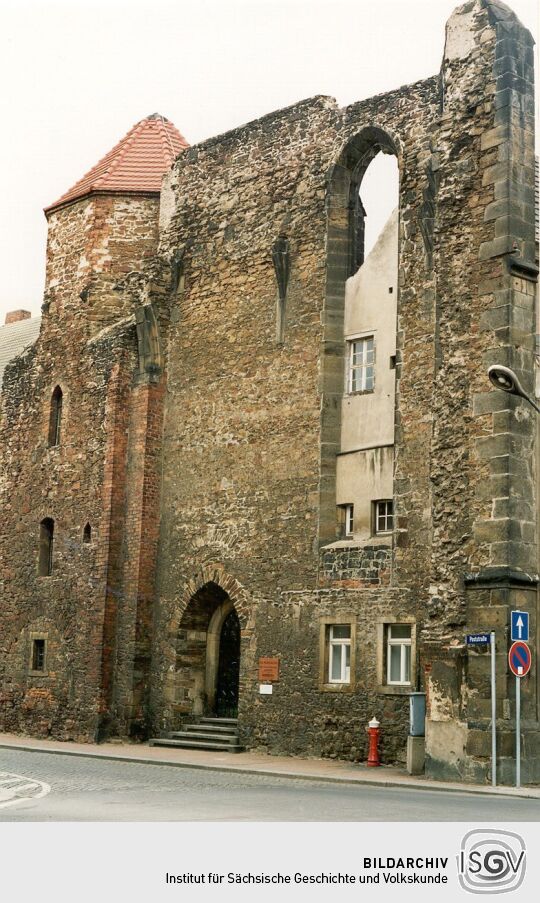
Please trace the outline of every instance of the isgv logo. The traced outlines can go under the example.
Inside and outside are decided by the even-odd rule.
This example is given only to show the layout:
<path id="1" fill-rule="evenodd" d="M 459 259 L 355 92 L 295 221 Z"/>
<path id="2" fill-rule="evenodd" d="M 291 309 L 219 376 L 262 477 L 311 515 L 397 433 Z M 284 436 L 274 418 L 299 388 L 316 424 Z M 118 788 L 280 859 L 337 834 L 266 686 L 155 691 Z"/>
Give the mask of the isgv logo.
<path id="1" fill-rule="evenodd" d="M 468 892 L 480 894 L 500 894 L 516 890 L 523 883 L 526 867 L 526 849 L 524 840 L 518 834 L 506 831 L 494 830 L 474 830 L 467 833 L 463 838 L 457 861 L 459 880 L 462 888 Z"/>

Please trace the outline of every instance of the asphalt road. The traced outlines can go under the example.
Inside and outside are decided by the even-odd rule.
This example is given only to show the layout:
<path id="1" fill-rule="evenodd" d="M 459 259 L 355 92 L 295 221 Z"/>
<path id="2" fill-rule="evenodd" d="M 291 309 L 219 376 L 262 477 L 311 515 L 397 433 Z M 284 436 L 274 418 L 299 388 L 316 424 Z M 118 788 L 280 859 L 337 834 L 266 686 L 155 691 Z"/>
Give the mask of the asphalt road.
<path id="1" fill-rule="evenodd" d="M 513 822 L 540 820 L 540 801 L 436 791 L 377 787 L 211 771 L 162 765 L 153 765 L 0 749 L 0 822 L 43 821 L 425 821 Z"/>

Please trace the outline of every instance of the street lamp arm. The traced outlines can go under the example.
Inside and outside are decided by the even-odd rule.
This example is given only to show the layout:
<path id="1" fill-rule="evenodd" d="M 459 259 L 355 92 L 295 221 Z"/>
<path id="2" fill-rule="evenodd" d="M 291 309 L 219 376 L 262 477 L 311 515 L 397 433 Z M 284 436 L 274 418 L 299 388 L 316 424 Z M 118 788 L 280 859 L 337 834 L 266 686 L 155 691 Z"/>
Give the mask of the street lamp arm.
<path id="1" fill-rule="evenodd" d="M 535 400 L 526 393 L 514 371 L 507 367 L 502 365 L 491 365 L 488 369 L 488 376 L 492 384 L 497 388 L 509 394 L 512 394 L 524 398 L 540 415 L 540 407 Z"/>

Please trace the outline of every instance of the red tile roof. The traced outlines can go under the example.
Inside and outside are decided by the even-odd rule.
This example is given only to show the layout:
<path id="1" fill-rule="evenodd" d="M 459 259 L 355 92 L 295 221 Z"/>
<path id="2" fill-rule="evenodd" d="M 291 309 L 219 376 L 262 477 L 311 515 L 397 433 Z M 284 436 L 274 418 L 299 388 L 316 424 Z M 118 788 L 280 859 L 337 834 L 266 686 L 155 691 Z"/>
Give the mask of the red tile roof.
<path id="1" fill-rule="evenodd" d="M 46 213 L 54 209 L 81 198 L 93 192 L 118 193 L 159 193 L 163 176 L 179 153 L 189 145 L 173 124 L 159 114 L 154 114 L 138 122 L 114 148 L 107 154 L 81 179 L 66 193 L 54 203 L 45 208 Z"/>

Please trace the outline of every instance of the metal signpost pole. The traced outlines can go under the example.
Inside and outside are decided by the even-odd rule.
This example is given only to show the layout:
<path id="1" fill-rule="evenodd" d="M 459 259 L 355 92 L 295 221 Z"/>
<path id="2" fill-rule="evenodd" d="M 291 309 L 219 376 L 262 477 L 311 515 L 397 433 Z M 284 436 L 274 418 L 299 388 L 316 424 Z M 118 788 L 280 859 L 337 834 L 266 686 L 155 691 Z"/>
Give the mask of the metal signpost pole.
<path id="1" fill-rule="evenodd" d="M 516 762 L 516 787 L 520 788 L 521 768 L 521 764 L 520 760 L 521 754 L 520 731 L 521 708 L 520 699 L 520 691 L 521 681 L 517 674 L 515 679 L 516 683 Z"/>
<path id="2" fill-rule="evenodd" d="M 490 637 L 491 653 L 491 703 L 492 725 L 492 785 L 494 788 L 497 784 L 496 766 L 497 768 L 496 749 L 496 673 L 495 650 L 495 632 L 491 631 Z"/>
<path id="3" fill-rule="evenodd" d="M 516 720 L 516 787 L 520 788 L 521 778 L 521 737 L 520 733 L 521 709 L 521 679 L 527 676 L 530 670 L 532 662 L 531 650 L 527 644 L 529 637 L 529 613 L 516 610 L 511 612 L 511 635 L 512 643 L 508 656 L 509 666 L 516 679 L 515 692 Z"/>
<path id="4" fill-rule="evenodd" d="M 496 685 L 495 632 L 493 629 L 489 634 L 486 632 L 480 632 L 466 635 L 466 643 L 467 647 L 484 647 L 489 644 L 491 648 L 491 729 L 492 733 L 491 754 L 492 780 L 492 785 L 497 787 L 497 776 L 496 739 Z"/>

